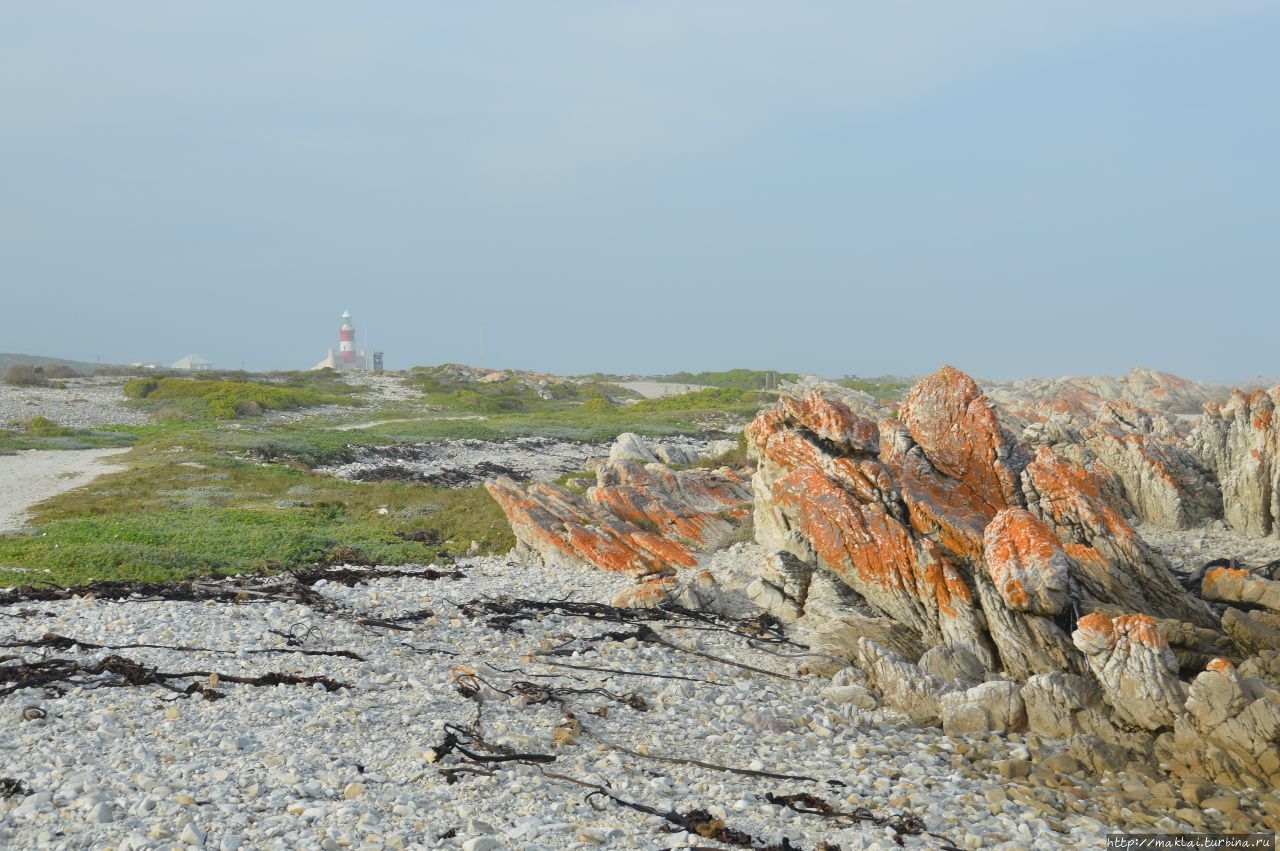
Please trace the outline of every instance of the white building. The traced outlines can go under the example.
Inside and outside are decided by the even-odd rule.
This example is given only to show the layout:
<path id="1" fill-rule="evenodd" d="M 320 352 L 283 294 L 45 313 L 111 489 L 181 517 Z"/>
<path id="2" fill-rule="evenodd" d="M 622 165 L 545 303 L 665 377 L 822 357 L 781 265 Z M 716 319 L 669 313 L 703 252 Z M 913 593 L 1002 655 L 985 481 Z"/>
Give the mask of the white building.
<path id="1" fill-rule="evenodd" d="M 171 368 L 176 370 L 197 371 L 207 371 L 212 370 L 213 366 L 212 362 L 201 358 L 198 354 L 192 353 L 176 362 L 171 365 Z"/>

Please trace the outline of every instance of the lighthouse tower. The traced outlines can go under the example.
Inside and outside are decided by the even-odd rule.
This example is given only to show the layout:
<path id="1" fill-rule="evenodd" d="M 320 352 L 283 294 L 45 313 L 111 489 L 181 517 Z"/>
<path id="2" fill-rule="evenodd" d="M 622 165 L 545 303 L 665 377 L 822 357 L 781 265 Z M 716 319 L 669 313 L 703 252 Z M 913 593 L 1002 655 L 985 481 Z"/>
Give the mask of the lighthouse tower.
<path id="1" fill-rule="evenodd" d="M 341 317 L 343 321 L 340 331 L 340 343 L 338 353 L 338 360 L 341 365 L 339 369 L 350 369 L 358 367 L 357 354 L 355 348 L 355 332 L 349 311 L 344 311 Z"/>
<path id="2" fill-rule="evenodd" d="M 368 370 L 365 352 L 357 350 L 355 346 L 355 331 L 349 311 L 344 311 L 341 318 L 342 322 L 339 334 L 339 346 L 337 350 L 329 349 L 327 357 L 312 368 L 316 370 L 329 368 L 336 371 L 359 370 Z"/>

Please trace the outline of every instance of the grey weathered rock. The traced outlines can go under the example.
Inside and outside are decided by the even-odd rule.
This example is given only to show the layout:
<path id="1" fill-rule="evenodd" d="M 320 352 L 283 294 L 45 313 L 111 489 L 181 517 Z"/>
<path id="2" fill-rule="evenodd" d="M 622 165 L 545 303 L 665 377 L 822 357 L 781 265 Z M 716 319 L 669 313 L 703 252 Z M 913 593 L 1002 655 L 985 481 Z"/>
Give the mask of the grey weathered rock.
<path id="1" fill-rule="evenodd" d="M 1264 650 L 1280 651 L 1280 616 L 1263 611 L 1244 611 L 1230 607 L 1224 614 L 1222 622 L 1223 628 L 1244 656 L 1250 656 Z"/>
<path id="2" fill-rule="evenodd" d="M 1121 744 L 1106 741 L 1094 736 L 1081 734 L 1073 736 L 1068 739 L 1067 753 L 1076 760 L 1092 775 L 1100 776 L 1107 772 L 1119 772 L 1131 767 L 1138 758 L 1138 753 Z"/>
<path id="3" fill-rule="evenodd" d="M 1174 727 L 1173 756 L 1201 776 L 1235 786 L 1244 785 L 1273 788 L 1280 784 L 1280 693 L 1256 679 L 1242 679 L 1230 663 L 1221 661 L 1198 675 L 1191 685 L 1186 705 L 1187 713 L 1178 718 Z"/>
<path id="4" fill-rule="evenodd" d="M 925 726 L 938 726 L 941 722 L 941 697 L 948 687 L 939 678 L 924 674 L 919 667 L 888 651 L 873 641 L 863 638 L 858 641 L 858 664 L 867 675 L 870 683 L 882 696 L 884 703 L 910 716 L 915 723 Z"/>
<path id="5" fill-rule="evenodd" d="M 756 605 L 787 623 L 795 622 L 803 614 L 813 572 L 813 567 L 801 561 L 789 552 L 774 552 L 766 556 L 759 568 L 759 576 L 744 589 L 746 594 Z"/>
<path id="6" fill-rule="evenodd" d="M 1222 516 L 1222 496 L 1209 470 L 1188 450 L 1170 422 L 1126 403 L 1106 405 L 1101 416 L 1081 430 L 1082 445 L 1092 457 L 1091 468 L 1101 467 L 1115 482 L 1120 495 L 1135 515 L 1144 521 L 1172 529 L 1184 529 Z"/>
<path id="7" fill-rule="evenodd" d="M 1036 675 L 1028 679 L 1020 692 L 1026 708 L 1029 729 L 1041 735 L 1058 739 L 1066 739 L 1077 733 L 1087 734 L 1114 743 L 1122 742 L 1125 736 L 1111 720 L 1111 713 L 1104 701 L 1102 691 L 1092 678 L 1061 672 Z"/>
<path id="8" fill-rule="evenodd" d="M 1280 422 L 1274 417 L 1280 390 L 1279 386 L 1267 391 L 1259 390 L 1249 394 L 1237 390 L 1224 405 L 1206 405 L 1204 416 L 1189 438 L 1189 447 L 1215 475 L 1221 487 L 1224 519 L 1230 528 L 1252 535 L 1261 536 L 1280 533 Z"/>
<path id="9" fill-rule="evenodd" d="M 962 691 L 953 691 L 942 694 L 939 699 L 939 710 L 944 731 L 950 735 L 964 735 L 988 732 L 1001 733 L 1020 732 L 1026 729 L 1027 714 L 1018 683 L 1006 679 L 982 683 Z"/>
<path id="10" fill-rule="evenodd" d="M 1185 699 L 1177 674 L 1177 661 L 1152 619 L 1142 614 L 1109 618 L 1100 614 L 1091 614 L 1081 619 L 1073 636 L 1074 643 L 1086 656 L 1091 670 L 1100 684 L 1117 717 L 1125 722 L 1149 730 L 1156 730 L 1171 726 L 1182 710 Z"/>
<path id="11" fill-rule="evenodd" d="M 643 464 L 657 462 L 659 458 L 647 441 L 633 433 L 628 432 L 619 434 L 609 450 L 609 461 L 631 461 Z"/>
<path id="12" fill-rule="evenodd" d="M 966 649 L 941 646 L 930 647 L 919 659 L 918 665 L 924 673 L 937 677 L 944 682 L 967 688 L 984 681 L 987 671 L 980 660 Z"/>

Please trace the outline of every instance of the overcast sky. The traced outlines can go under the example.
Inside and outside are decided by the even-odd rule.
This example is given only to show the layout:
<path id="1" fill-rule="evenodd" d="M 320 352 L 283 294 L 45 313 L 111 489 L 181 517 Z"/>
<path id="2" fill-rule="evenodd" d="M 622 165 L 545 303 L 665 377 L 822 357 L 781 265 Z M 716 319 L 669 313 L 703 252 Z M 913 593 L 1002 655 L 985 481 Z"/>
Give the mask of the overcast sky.
<path id="1" fill-rule="evenodd" d="M 1138 364 L 1214 381 L 1280 374 L 1280 4 L 1265 2 L 773 2 L 690 0 L 543 2 L 39 2 L 0 5 L 0 275 L 8 317 L 0 350 L 105 362 L 172 361 L 194 351 L 226 368 L 306 369 L 336 345 L 340 313 L 353 312 L 361 345 L 384 350 L 389 369 L 449 361 L 560 372 L 654 373 L 744 366 L 839 375 L 921 374 L 948 362 L 983 378 L 1121 373 Z"/>

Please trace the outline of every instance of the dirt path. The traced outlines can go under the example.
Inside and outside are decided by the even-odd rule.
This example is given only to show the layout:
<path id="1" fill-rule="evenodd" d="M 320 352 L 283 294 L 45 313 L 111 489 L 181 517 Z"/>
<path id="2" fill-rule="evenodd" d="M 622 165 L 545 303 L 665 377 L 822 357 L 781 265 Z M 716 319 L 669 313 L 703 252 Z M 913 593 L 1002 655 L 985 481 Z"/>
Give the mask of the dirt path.
<path id="1" fill-rule="evenodd" d="M 130 450 L 123 448 L 90 450 L 26 450 L 13 455 L 0 455 L 0 532 L 19 529 L 26 523 L 29 508 L 43 500 L 86 484 L 102 474 L 112 471 L 118 464 L 107 459 Z"/>

